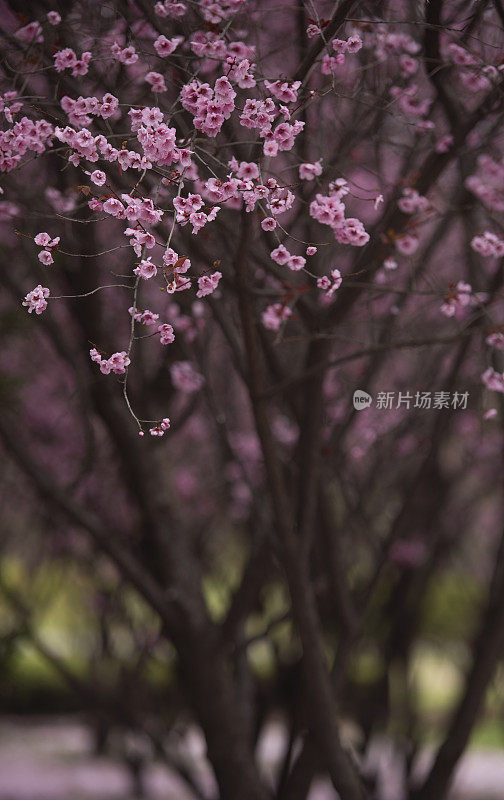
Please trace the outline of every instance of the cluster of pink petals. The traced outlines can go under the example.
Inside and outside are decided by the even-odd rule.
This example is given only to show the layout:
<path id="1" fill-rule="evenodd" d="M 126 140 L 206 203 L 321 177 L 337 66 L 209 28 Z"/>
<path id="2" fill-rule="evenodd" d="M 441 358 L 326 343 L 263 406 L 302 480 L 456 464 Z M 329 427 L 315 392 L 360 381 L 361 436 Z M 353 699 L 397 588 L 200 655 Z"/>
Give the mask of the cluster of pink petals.
<path id="1" fill-rule="evenodd" d="M 45 151 L 54 132 L 53 126 L 45 120 L 39 120 L 35 122 L 24 116 L 9 129 L 0 132 L 0 171 L 8 172 L 16 168 L 20 163 L 24 155 L 30 151 L 40 154 Z"/>
<path id="2" fill-rule="evenodd" d="M 369 240 L 369 235 L 365 230 L 363 223 L 355 218 L 345 218 L 345 205 L 341 199 L 348 191 L 345 182 L 340 187 L 332 186 L 329 195 L 316 194 L 316 199 L 310 203 L 310 215 L 319 222 L 332 228 L 337 241 L 342 244 L 349 244 L 355 246 L 364 246 Z"/>
<path id="3" fill-rule="evenodd" d="M 39 285 L 26 295 L 22 305 L 28 307 L 28 313 L 35 311 L 36 314 L 41 314 L 47 307 L 47 302 L 46 298 L 50 297 L 50 292 L 49 288 Z"/>
<path id="4" fill-rule="evenodd" d="M 419 238 L 414 234 L 403 234 L 405 235 L 398 236 L 395 240 L 395 246 L 398 251 L 399 252 L 404 255 L 413 255 L 417 250 L 419 246 Z"/>
<path id="5" fill-rule="evenodd" d="M 489 334 L 485 340 L 487 344 L 499 350 L 504 351 L 504 334 L 501 329 L 501 331 L 494 331 Z"/>
<path id="6" fill-rule="evenodd" d="M 4 115 L 7 121 L 11 124 L 13 123 L 13 116 L 19 112 L 23 106 L 23 103 L 17 99 L 18 95 L 17 91 L 9 91 L 0 96 L 0 110 Z"/>
<path id="7" fill-rule="evenodd" d="M 336 38 L 332 40 L 332 46 L 335 52 L 342 54 L 346 53 L 351 54 L 357 53 L 363 47 L 363 43 L 361 37 L 357 35 L 353 35 L 344 40 Z"/>
<path id="8" fill-rule="evenodd" d="M 278 303 L 270 305 L 266 308 L 261 317 L 264 327 L 270 330 L 278 331 L 283 322 L 292 317 L 292 311 L 288 306 Z"/>
<path id="9" fill-rule="evenodd" d="M 80 59 L 78 59 L 74 51 L 70 48 L 66 48 L 54 54 L 55 67 L 56 71 L 60 72 L 66 69 L 72 69 L 72 76 L 74 77 L 86 75 L 88 71 L 90 62 L 92 58 L 92 53 L 89 51 L 83 52 Z"/>
<path id="10" fill-rule="evenodd" d="M 208 83 L 202 83 L 196 79 L 183 86 L 180 97 L 183 107 L 194 115 L 193 123 L 195 128 L 211 138 L 215 137 L 220 131 L 225 120 L 230 117 L 235 107 L 236 94 L 226 76 L 221 76 L 216 81 L 213 89 Z"/>
<path id="11" fill-rule="evenodd" d="M 265 88 L 279 101 L 286 103 L 296 102 L 298 97 L 297 93 L 301 85 L 301 81 L 288 82 L 279 80 L 272 82 L 265 80 L 264 83 Z"/>
<path id="12" fill-rule="evenodd" d="M 339 269 L 333 269 L 330 274 L 330 278 L 327 276 L 323 276 L 317 279 L 317 287 L 325 291 L 327 297 L 332 297 L 340 286 L 342 282 L 342 278 L 341 273 Z"/>
<path id="13" fill-rule="evenodd" d="M 154 43 L 154 47 L 157 53 L 160 57 L 164 58 L 172 54 L 177 48 L 183 40 L 183 37 L 177 36 L 170 39 L 163 35 L 160 35 Z"/>
<path id="14" fill-rule="evenodd" d="M 173 385 L 182 392 L 194 392 L 199 390 L 204 384 L 204 376 L 197 372 L 189 361 L 179 361 L 173 363 L 170 367 L 170 373 Z"/>
<path id="15" fill-rule="evenodd" d="M 137 62 L 139 58 L 138 54 L 136 53 L 135 48 L 131 45 L 125 48 L 121 48 L 119 44 L 115 41 L 112 45 L 110 49 L 113 56 L 121 63 L 127 65 L 131 65 Z"/>
<path id="16" fill-rule="evenodd" d="M 149 430 L 150 435 L 156 437 L 162 437 L 165 433 L 170 427 L 171 423 L 169 418 L 163 418 L 159 424 L 159 425 L 152 426 Z M 140 431 L 140 435 L 143 435 L 143 431 Z"/>
<path id="17" fill-rule="evenodd" d="M 471 247 L 477 252 L 484 257 L 493 256 L 498 256 L 500 257 L 504 255 L 504 240 L 501 239 L 496 235 L 488 231 L 474 237 L 471 242 Z"/>
<path id="18" fill-rule="evenodd" d="M 471 303 L 472 288 L 469 284 L 462 281 L 459 281 L 454 288 L 450 288 L 440 309 L 443 314 L 449 317 L 453 317 L 456 313 L 458 311 L 467 307 Z"/>
<path id="19" fill-rule="evenodd" d="M 419 194 L 414 188 L 406 187 L 403 191 L 403 196 L 398 201 L 398 206 L 401 211 L 406 214 L 412 214 L 424 211 L 428 208 L 430 204 L 427 198 Z"/>
<path id="20" fill-rule="evenodd" d="M 287 265 L 292 271 L 298 271 L 304 268 L 306 264 L 306 260 L 304 257 L 297 255 L 292 255 L 282 243 L 278 247 L 271 251 L 270 256 L 278 265 Z"/>
<path id="21" fill-rule="evenodd" d="M 167 91 L 167 87 L 164 78 L 162 74 L 155 71 L 149 71 L 145 77 L 145 81 L 151 86 L 153 93 L 163 93 Z"/>
<path id="22" fill-rule="evenodd" d="M 157 331 L 159 335 L 161 345 L 167 345 L 173 343 L 175 340 L 175 336 L 173 327 L 168 323 L 163 323 L 157 327 Z"/>
<path id="23" fill-rule="evenodd" d="M 178 196 L 174 198 L 173 203 L 176 213 L 176 221 L 183 225 L 191 222 L 193 234 L 196 234 L 206 223 L 215 219 L 220 207 L 214 205 L 206 214 L 202 209 L 204 205 L 204 201 L 200 194 L 190 194 L 185 198 Z"/>
<path id="24" fill-rule="evenodd" d="M 155 324 L 159 318 L 159 314 L 157 314 L 149 310 L 148 309 L 142 312 L 132 306 L 128 310 L 131 316 L 133 316 L 135 321 L 146 325 L 150 325 Z"/>
<path id="25" fill-rule="evenodd" d="M 217 289 L 219 282 L 222 277 L 222 272 L 217 271 L 209 275 L 204 275 L 198 278 L 198 290 L 196 295 L 199 299 L 213 293 Z"/>
<path id="26" fill-rule="evenodd" d="M 131 120 L 131 129 L 137 133 L 137 137 L 146 158 L 149 162 L 156 163 L 161 166 L 169 166 L 175 163 L 185 169 L 191 165 L 191 152 L 186 148 L 179 148 L 176 144 L 176 129 L 168 126 L 163 122 L 164 116 L 158 107 L 142 109 L 131 109 L 129 113 Z"/>
<path id="27" fill-rule="evenodd" d="M 500 373 L 491 367 L 489 367 L 483 374 L 481 377 L 483 383 L 488 389 L 502 393 L 504 393 L 504 373 Z"/>
<path id="28" fill-rule="evenodd" d="M 155 245 L 155 239 L 153 235 L 142 228 L 132 228 L 128 227 L 124 232 L 125 235 L 130 237 L 129 242 L 137 256 L 140 257 L 144 247 L 147 249 L 152 249 Z"/>
<path id="29" fill-rule="evenodd" d="M 45 232 L 39 232 L 34 238 L 35 244 L 43 248 L 39 253 L 38 256 L 39 261 L 46 266 L 53 264 L 54 260 L 52 256 L 51 249 L 57 246 L 60 241 L 60 237 L 51 238 L 49 234 Z"/>
<path id="30" fill-rule="evenodd" d="M 157 269 L 156 265 L 152 263 L 151 257 L 141 260 L 138 266 L 133 270 L 134 274 L 143 279 L 148 280 L 153 277 L 157 276 Z"/>
<path id="31" fill-rule="evenodd" d="M 211 23 L 217 24 L 237 14 L 241 7 L 245 4 L 246 0 L 200 0 L 199 6 L 205 20 Z"/>
<path id="32" fill-rule="evenodd" d="M 104 374 L 110 374 L 110 372 L 114 372 L 116 374 L 124 374 L 130 363 L 130 359 L 125 351 L 116 352 L 109 359 L 104 359 L 96 348 L 92 348 L 90 351 L 90 356 L 92 361 L 98 363 L 100 367 L 100 371 Z"/>
<path id="33" fill-rule="evenodd" d="M 154 10 L 157 15 L 163 18 L 179 18 L 185 15 L 187 8 L 186 4 L 172 0 L 165 0 L 162 2 L 156 2 L 154 6 Z"/>
<path id="34" fill-rule="evenodd" d="M 467 188 L 477 196 L 479 200 L 491 210 L 496 211 L 504 211 L 504 159 L 495 160 L 487 154 L 481 154 L 477 160 L 477 171 L 466 179 L 465 184 Z"/>
<path id="35" fill-rule="evenodd" d="M 299 176 L 301 180 L 311 181 L 322 174 L 322 159 L 317 160 L 319 161 L 313 162 L 308 162 L 304 163 L 299 166 Z"/>
<path id="36" fill-rule="evenodd" d="M 390 92 L 391 96 L 396 99 L 401 110 L 406 114 L 416 117 L 424 117 L 428 112 L 433 101 L 428 98 L 422 98 L 420 88 L 417 84 L 412 84 L 406 87 L 401 87 L 395 86 L 391 87 Z"/>
<path id="37" fill-rule="evenodd" d="M 15 32 L 15 37 L 21 41 L 28 44 L 37 43 L 41 43 L 44 41 L 42 33 L 42 28 L 39 22 L 31 22 L 26 25 Z"/>

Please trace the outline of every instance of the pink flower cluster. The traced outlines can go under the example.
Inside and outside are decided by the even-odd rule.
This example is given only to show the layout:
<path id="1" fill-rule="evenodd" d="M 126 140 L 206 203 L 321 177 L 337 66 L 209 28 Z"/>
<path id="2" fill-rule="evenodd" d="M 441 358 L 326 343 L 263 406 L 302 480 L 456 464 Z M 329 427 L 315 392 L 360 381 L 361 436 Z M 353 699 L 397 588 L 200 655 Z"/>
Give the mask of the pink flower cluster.
<path id="1" fill-rule="evenodd" d="M 170 427 L 171 423 L 169 418 L 163 418 L 159 424 L 159 425 L 152 426 L 149 430 L 150 435 L 157 437 L 162 437 L 165 433 Z M 139 435 L 144 435 L 142 430 Z"/>
<path id="2" fill-rule="evenodd" d="M 187 7 L 184 3 L 173 0 L 165 0 L 162 2 L 156 2 L 154 6 L 154 10 L 157 15 L 163 18 L 179 18 L 185 15 Z"/>
<path id="3" fill-rule="evenodd" d="M 490 332 L 485 341 L 488 345 L 493 347 L 498 350 L 504 351 L 504 334 L 501 330 Z"/>
<path id="4" fill-rule="evenodd" d="M 216 80 L 213 90 L 208 83 L 202 83 L 196 79 L 183 86 L 180 97 L 183 107 L 193 115 L 195 128 L 211 138 L 215 137 L 220 131 L 224 121 L 230 117 L 235 107 L 234 101 L 237 95 L 226 76 L 222 76 Z"/>
<path id="5" fill-rule="evenodd" d="M 101 101 L 94 96 L 85 97 L 80 96 L 75 100 L 66 95 L 61 98 L 60 105 L 67 115 L 70 123 L 78 128 L 84 128 L 92 123 L 92 116 L 98 116 L 104 119 L 112 118 L 118 115 L 119 102 L 117 98 L 110 93 L 105 93 Z M 103 147 L 103 142 L 104 136 L 100 141 Z M 108 146 L 112 149 L 112 145 Z"/>
<path id="6" fill-rule="evenodd" d="M 147 249 L 152 249 L 156 244 L 154 236 L 150 233 L 146 232 L 143 228 L 132 228 L 128 227 L 124 232 L 125 235 L 130 237 L 129 242 L 137 256 L 140 257 L 144 247 Z"/>
<path id="7" fill-rule="evenodd" d="M 270 256 L 276 263 L 282 266 L 287 265 L 292 271 L 298 271 L 304 268 L 307 260 L 304 257 L 296 255 L 292 255 L 282 243 L 278 247 L 271 251 Z"/>
<path id="8" fill-rule="evenodd" d="M 483 374 L 481 377 L 483 383 L 488 389 L 502 393 L 504 393 L 504 373 L 500 373 L 491 367 L 489 367 Z"/>
<path id="9" fill-rule="evenodd" d="M 28 313 L 32 313 L 33 310 L 38 315 L 42 313 L 47 307 L 47 299 L 50 295 L 50 289 L 39 285 L 26 295 L 22 305 L 28 307 Z"/>
<path id="10" fill-rule="evenodd" d="M 283 322 L 290 318 L 292 315 L 292 311 L 288 306 L 278 303 L 270 305 L 266 308 L 261 317 L 264 327 L 270 330 L 278 331 Z"/>
<path id="11" fill-rule="evenodd" d="M 175 336 L 173 326 L 167 323 L 163 323 L 157 327 L 157 332 L 159 333 L 160 341 L 161 345 L 167 345 L 175 341 Z"/>
<path id="12" fill-rule="evenodd" d="M 336 53 L 344 56 L 344 54 L 356 54 L 363 46 L 362 39 L 357 35 L 353 35 L 344 40 L 336 38 L 332 40 L 332 45 L 333 49 Z"/>
<path id="13" fill-rule="evenodd" d="M 241 7 L 245 4 L 246 0 L 200 0 L 199 5 L 204 18 L 208 22 L 216 24 L 237 14 Z"/>
<path id="14" fill-rule="evenodd" d="M 170 367 L 170 373 L 173 385 L 181 391 L 189 393 L 197 391 L 204 385 L 204 376 L 197 372 L 189 361 L 179 361 L 173 363 Z"/>
<path id="15" fill-rule="evenodd" d="M 272 82 L 265 80 L 264 83 L 265 88 L 278 100 L 284 103 L 289 103 L 296 102 L 298 97 L 297 93 L 301 85 L 301 81 L 288 82 L 279 80 Z"/>
<path id="16" fill-rule="evenodd" d="M 498 256 L 500 257 L 504 255 L 504 241 L 502 240 L 496 235 L 488 231 L 474 237 L 471 242 L 471 247 L 477 252 L 484 257 L 493 256 Z"/>
<path id="17" fill-rule="evenodd" d="M 342 281 L 341 273 L 339 269 L 333 269 L 330 274 L 330 278 L 327 276 L 323 276 L 317 279 L 317 287 L 325 291 L 326 297 L 332 297 L 341 285 Z"/>
<path id="18" fill-rule="evenodd" d="M 42 33 L 42 28 L 39 22 L 32 22 L 19 29 L 15 33 L 15 37 L 21 41 L 28 44 L 33 43 L 41 44 L 44 41 Z"/>
<path id="19" fill-rule="evenodd" d="M 416 117 L 422 117 L 426 115 L 430 109 L 431 103 L 431 99 L 421 97 L 420 87 L 416 84 L 412 84 L 407 87 L 401 87 L 395 86 L 391 87 L 390 92 L 391 96 L 396 99 L 401 110 L 406 114 Z"/>
<path id="20" fill-rule="evenodd" d="M 176 147 L 176 131 L 174 127 L 169 127 L 163 122 L 164 116 L 158 107 L 151 108 L 147 107 L 143 109 L 131 109 L 129 113 L 131 120 L 131 129 L 137 133 L 137 137 L 146 158 L 149 162 L 156 163 L 161 166 L 169 166 L 175 163 L 185 169 L 191 165 L 191 153 L 189 149 Z"/>
<path id="21" fill-rule="evenodd" d="M 73 49 L 69 48 L 65 48 L 54 55 L 55 67 L 56 71 L 60 72 L 66 69 L 72 69 L 72 77 L 85 76 L 88 72 L 90 62 L 92 58 L 92 53 L 89 51 L 83 52 L 80 59 L 78 59 Z"/>
<path id="22" fill-rule="evenodd" d="M 134 274 L 143 279 L 147 280 L 157 275 L 157 267 L 152 262 L 151 257 L 141 260 L 138 266 L 133 270 Z"/>
<path id="23" fill-rule="evenodd" d="M 406 214 L 412 214 L 424 211 L 428 208 L 430 204 L 427 198 L 420 195 L 415 189 L 407 187 L 403 189 L 403 196 L 398 201 L 398 206 L 401 211 Z"/>
<path id="24" fill-rule="evenodd" d="M 121 63 L 127 65 L 131 65 L 137 62 L 139 57 L 135 49 L 132 45 L 122 48 L 116 40 L 112 45 L 110 49 L 113 56 Z"/>
<path id="25" fill-rule="evenodd" d="M 452 317 L 459 311 L 466 308 L 471 302 L 472 287 L 467 282 L 459 281 L 456 285 L 450 288 L 440 309 L 443 314 L 449 317 Z"/>
<path id="26" fill-rule="evenodd" d="M 17 91 L 9 91 L 0 96 L 0 110 L 4 115 L 7 121 L 11 124 L 13 123 L 13 116 L 19 112 L 23 106 L 23 103 L 17 99 L 18 95 Z"/>
<path id="27" fill-rule="evenodd" d="M 0 132 L 0 171 L 8 172 L 16 168 L 20 163 L 23 157 L 29 150 L 40 154 L 45 151 L 54 132 L 53 126 L 44 120 L 39 120 L 35 122 L 24 116 L 9 129 Z"/>
<path id="28" fill-rule="evenodd" d="M 477 171 L 466 179 L 465 184 L 467 188 L 477 196 L 479 200 L 491 210 L 496 211 L 504 211 L 504 159 L 495 160 L 490 156 L 486 154 L 481 154 L 477 160 Z"/>
<path id="29" fill-rule="evenodd" d="M 50 235 L 45 232 L 40 232 L 34 238 L 35 244 L 43 248 L 39 253 L 38 256 L 39 261 L 46 266 L 53 264 L 54 260 L 52 256 L 51 249 L 57 246 L 60 241 L 60 237 L 56 237 L 52 239 Z"/>
<path id="30" fill-rule="evenodd" d="M 209 275 L 204 275 L 198 278 L 198 290 L 196 295 L 199 299 L 213 293 L 217 289 L 219 282 L 222 277 L 222 272 L 217 271 Z"/>
<path id="31" fill-rule="evenodd" d="M 279 110 L 270 98 L 264 100 L 258 100 L 247 98 L 244 108 L 240 116 L 240 122 L 245 128 L 259 129 L 259 134 L 264 140 L 263 150 L 264 154 L 270 157 L 275 157 L 279 151 L 290 151 L 294 145 L 295 138 L 304 127 L 305 123 L 297 119 L 292 125 L 286 121 L 279 123 L 274 130 L 272 125 L 280 112 L 286 119 L 290 119 L 290 113 L 286 106 L 281 106 Z"/>
<path id="32" fill-rule="evenodd" d="M 219 206 L 214 206 L 206 213 L 201 210 L 205 204 L 200 194 L 190 194 L 185 198 L 178 196 L 173 199 L 173 203 L 176 213 L 176 221 L 185 226 L 189 221 L 192 226 L 192 230 L 193 234 L 197 234 L 198 232 L 206 223 L 215 219 L 220 208 Z"/>
<path id="33" fill-rule="evenodd" d="M 110 145 L 105 136 L 101 135 L 94 136 L 86 127 L 78 131 L 67 125 L 64 129 L 57 127 L 54 134 L 58 140 L 67 144 L 76 152 L 71 154 L 67 159 L 75 166 L 79 166 L 82 157 L 94 163 L 101 156 L 109 162 L 117 162 L 123 171 L 129 168 L 140 170 L 152 167 L 150 161 L 135 151 L 124 149 L 119 150 Z"/>
<path id="34" fill-rule="evenodd" d="M 159 314 L 156 314 L 148 309 L 142 312 L 132 306 L 128 310 L 129 314 L 134 317 L 134 321 L 144 324 L 148 326 L 156 323 L 159 318 Z"/>
<path id="35" fill-rule="evenodd" d="M 90 356 L 92 361 L 98 363 L 100 367 L 100 371 L 104 374 L 110 374 L 110 372 L 117 374 L 124 374 L 130 363 L 130 359 L 125 351 L 116 352 L 109 359 L 104 359 L 96 348 L 92 348 L 90 351 Z"/>
<path id="36" fill-rule="evenodd" d="M 361 221 L 355 218 L 345 218 L 345 205 L 341 199 L 348 191 L 345 181 L 342 185 L 331 185 L 329 195 L 316 194 L 316 199 L 310 203 L 310 215 L 322 224 L 327 225 L 333 230 L 336 240 L 341 244 L 349 244 L 355 246 L 364 246 L 369 240 L 369 235 L 366 231 Z"/>
<path id="37" fill-rule="evenodd" d="M 154 43 L 154 47 L 158 55 L 163 58 L 167 57 L 172 54 L 183 40 L 183 37 L 177 36 L 170 39 L 163 35 L 160 35 Z"/>
<path id="38" fill-rule="evenodd" d="M 315 162 L 311 162 L 303 163 L 299 166 L 299 176 L 301 180 L 311 181 L 322 174 L 322 159 Z"/>

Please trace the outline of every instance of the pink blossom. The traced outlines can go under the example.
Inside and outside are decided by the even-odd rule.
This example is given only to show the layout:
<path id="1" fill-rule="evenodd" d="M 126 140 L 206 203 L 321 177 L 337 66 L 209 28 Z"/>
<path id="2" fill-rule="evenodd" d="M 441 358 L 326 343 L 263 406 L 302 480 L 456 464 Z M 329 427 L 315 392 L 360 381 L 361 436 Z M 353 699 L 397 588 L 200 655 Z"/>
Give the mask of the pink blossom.
<path id="1" fill-rule="evenodd" d="M 41 251 L 40 251 L 38 255 L 38 258 L 40 262 L 46 266 L 48 266 L 54 263 L 54 260 L 52 256 L 50 251 L 45 249 Z"/>
<path id="2" fill-rule="evenodd" d="M 468 306 L 471 300 L 472 288 L 469 284 L 462 281 L 459 281 L 456 285 L 449 290 L 441 307 L 441 312 L 446 316 L 450 317 L 454 316 L 456 312 Z"/>
<path id="3" fill-rule="evenodd" d="M 277 224 L 274 218 L 270 217 L 265 217 L 261 222 L 261 226 L 263 230 L 267 231 L 271 231 L 275 229 Z"/>
<path id="4" fill-rule="evenodd" d="M 75 67 L 77 62 L 77 58 L 75 52 L 70 48 L 66 48 L 54 54 L 55 65 L 55 69 L 59 72 L 69 68 Z"/>
<path id="5" fill-rule="evenodd" d="M 106 181 L 106 176 L 104 172 L 100 170 L 94 170 L 90 176 L 91 181 L 98 186 L 103 186 Z"/>
<path id="6" fill-rule="evenodd" d="M 303 269 L 306 264 L 306 260 L 304 257 L 297 255 L 293 255 L 287 260 L 287 265 L 291 270 L 296 271 Z"/>
<path id="7" fill-rule="evenodd" d="M 166 92 L 167 88 L 165 83 L 164 78 L 161 74 L 157 72 L 151 71 L 145 77 L 145 81 L 151 85 L 153 92 L 160 93 Z"/>
<path id="8" fill-rule="evenodd" d="M 322 173 L 322 159 L 317 160 L 319 161 L 314 162 L 304 163 L 300 165 L 299 170 L 299 175 L 301 180 L 313 181 L 316 176 L 320 176 Z"/>
<path id="9" fill-rule="evenodd" d="M 418 237 L 412 234 L 405 234 L 405 235 L 398 237 L 395 242 L 396 249 L 401 253 L 405 255 L 411 255 L 417 251 L 419 245 L 419 241 Z"/>
<path id="10" fill-rule="evenodd" d="M 160 337 L 160 341 L 162 345 L 166 345 L 171 343 L 175 340 L 175 336 L 173 327 L 169 323 L 165 323 L 157 326 L 157 331 Z"/>
<path id="11" fill-rule="evenodd" d="M 280 244 L 277 248 L 271 251 L 270 255 L 273 261 L 280 265 L 284 265 L 288 263 L 288 262 L 291 257 L 291 255 L 284 245 Z"/>
<path id="12" fill-rule="evenodd" d="M 163 35 L 160 35 L 154 43 L 154 46 L 158 55 L 163 58 L 168 56 L 172 54 L 178 46 L 183 40 L 183 38 L 178 36 L 171 39 L 169 39 Z"/>
<path id="13" fill-rule="evenodd" d="M 216 289 L 222 276 L 222 272 L 217 271 L 209 275 L 205 275 L 198 278 L 198 290 L 196 296 L 200 298 L 213 293 Z"/>
<path id="14" fill-rule="evenodd" d="M 504 351 L 504 333 L 500 331 L 496 331 L 489 334 L 485 340 L 487 344 L 499 350 Z"/>
<path id="15" fill-rule="evenodd" d="M 490 366 L 483 374 L 481 377 L 483 384 L 490 390 L 496 391 L 500 393 L 504 393 L 504 373 L 500 373 L 495 370 Z"/>
<path id="16" fill-rule="evenodd" d="M 151 257 L 141 260 L 139 264 L 133 271 L 136 275 L 146 280 L 147 280 L 157 275 L 157 268 L 152 262 Z"/>
<path id="17" fill-rule="evenodd" d="M 51 238 L 49 234 L 45 232 L 39 232 L 34 238 L 34 242 L 39 246 L 40 246 L 44 247 L 48 245 L 51 240 Z"/>
<path id="18" fill-rule="evenodd" d="M 197 372 L 189 361 L 179 361 L 173 363 L 170 368 L 171 378 L 174 386 L 181 391 L 188 392 L 194 392 L 199 390 L 204 384 L 204 377 L 198 372 Z"/>
<path id="19" fill-rule="evenodd" d="M 49 288 L 39 285 L 26 295 L 22 305 L 28 307 L 28 313 L 32 313 L 32 311 L 39 315 L 47 308 L 47 302 L 46 298 L 50 297 L 50 292 Z"/>
<path id="20" fill-rule="evenodd" d="M 54 11 L 50 11 L 49 13 L 48 11 L 47 18 L 49 23 L 54 26 L 58 25 L 61 21 L 61 17 L 59 13 Z"/>
<path id="21" fill-rule="evenodd" d="M 292 316 L 292 311 L 288 306 L 278 303 L 268 306 L 262 314 L 262 320 L 264 327 L 270 330 L 278 331 L 282 323 Z"/>

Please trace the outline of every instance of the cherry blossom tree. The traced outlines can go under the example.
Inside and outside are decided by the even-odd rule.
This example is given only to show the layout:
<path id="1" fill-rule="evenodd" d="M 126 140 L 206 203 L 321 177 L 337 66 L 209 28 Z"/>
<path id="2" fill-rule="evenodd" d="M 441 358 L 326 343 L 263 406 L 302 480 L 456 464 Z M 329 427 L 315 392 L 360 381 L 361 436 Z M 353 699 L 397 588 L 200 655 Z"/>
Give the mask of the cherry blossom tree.
<path id="1" fill-rule="evenodd" d="M 386 730 L 404 761 L 404 795 L 421 800 L 445 797 L 504 648 L 504 554 L 500 482 L 503 408 L 504 155 L 502 151 L 504 8 L 500 0 L 340 2 L 252 0 L 125 0 L 48 2 L 2 3 L 0 131 L 2 280 L 5 341 L 0 360 L 4 386 L 0 432 L 5 454 L 15 468 L 12 493 L 32 508 L 41 500 L 54 520 L 37 547 L 58 536 L 70 558 L 86 561 L 90 572 L 111 571 L 116 592 L 133 589 L 158 625 L 151 647 L 181 690 L 179 717 L 200 725 L 221 800 L 288 800 L 307 797 L 316 774 L 328 775 L 341 800 L 371 798 L 373 776 L 367 758 L 374 735 Z M 451 563 L 472 572 L 485 588 L 477 617 L 462 631 L 468 650 L 466 681 L 428 775 L 419 780 L 414 768 L 419 739 L 413 663 L 424 633 L 426 597 Z M 279 712 L 288 731 L 286 751 L 274 778 L 265 776 L 257 755 L 257 742 L 270 717 Z M 364 691 L 357 676 L 370 653 L 379 667 Z M 271 676 L 265 679 L 254 656 L 260 644 Z M 345 719 L 355 722 L 358 738 L 345 734 Z M 185 770 L 185 777 L 196 796 L 199 782 Z M 168 731 L 174 721 L 159 716 L 157 724 Z M 149 728 L 141 713 L 131 723 Z"/>

